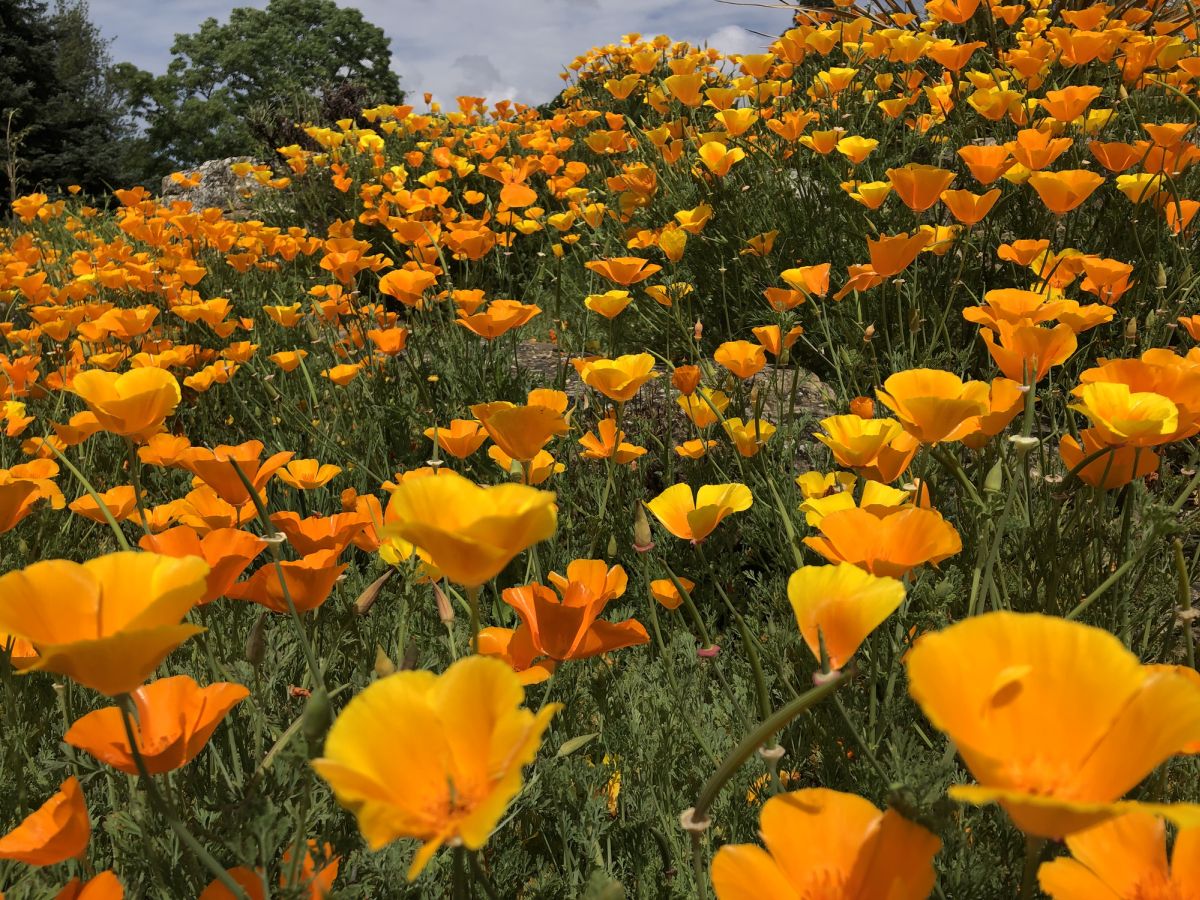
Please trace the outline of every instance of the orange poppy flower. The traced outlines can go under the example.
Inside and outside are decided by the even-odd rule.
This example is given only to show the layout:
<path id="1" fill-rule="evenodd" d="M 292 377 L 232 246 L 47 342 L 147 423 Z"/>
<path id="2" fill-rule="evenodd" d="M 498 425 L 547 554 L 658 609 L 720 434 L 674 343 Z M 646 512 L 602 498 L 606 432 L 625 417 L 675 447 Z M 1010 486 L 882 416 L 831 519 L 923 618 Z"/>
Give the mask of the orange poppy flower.
<path id="1" fill-rule="evenodd" d="M 56 894 L 53 900 L 124 900 L 124 889 L 114 872 L 107 870 L 89 879 L 85 884 L 78 877 L 74 878 Z"/>
<path id="2" fill-rule="evenodd" d="M 298 368 L 304 358 L 308 355 L 308 351 L 301 349 L 290 351 L 283 351 L 272 354 L 267 358 L 285 372 L 290 372 Z"/>
<path id="3" fill-rule="evenodd" d="M 82 564 L 61 560 L 42 561 L 0 577 L 0 632 L 30 641 L 39 654 L 25 669 L 59 673 L 109 696 L 129 692 L 141 685 L 171 650 L 204 628 L 179 621 L 203 596 L 208 565 L 198 558 L 175 559 L 154 553 L 120 552 L 98 557 Z"/>
<path id="4" fill-rule="evenodd" d="M 188 437 L 172 435 L 165 433 L 160 433 L 149 438 L 145 444 L 138 448 L 138 457 L 145 464 L 154 466 L 171 467 L 179 465 L 183 453 L 192 446 Z"/>
<path id="5" fill-rule="evenodd" d="M 677 484 L 668 488 L 646 504 L 647 509 L 676 537 L 698 543 L 704 540 L 727 515 L 749 509 L 754 500 L 749 488 L 742 484 L 733 483 L 701 486 L 694 496 L 691 486 L 684 484 Z"/>
<path id="6" fill-rule="evenodd" d="M 293 451 L 281 451 L 260 462 L 264 446 L 261 441 L 253 440 L 237 445 L 219 445 L 211 450 L 195 446 L 179 456 L 180 465 L 189 471 L 215 491 L 218 497 L 232 506 L 239 507 L 250 502 L 251 498 L 232 463 L 236 462 L 237 467 L 257 491 L 261 492 L 272 476 L 294 456 Z"/>
<path id="7" fill-rule="evenodd" d="M 270 520 L 284 535 L 298 553 L 305 556 L 324 550 L 335 550 L 338 556 L 347 547 L 365 526 L 363 519 L 357 512 L 345 512 L 326 517 L 314 516 L 303 518 L 293 511 L 282 511 L 270 515 Z"/>
<path id="8" fill-rule="evenodd" d="M 352 382 L 362 371 L 365 363 L 348 363 L 336 365 L 321 371 L 320 375 L 338 386 L 343 387 Z"/>
<path id="9" fill-rule="evenodd" d="M 926 445 L 946 440 L 969 419 L 989 412 L 989 386 L 986 382 L 972 381 L 964 382 L 952 373 L 934 369 L 912 369 L 893 374 L 876 393 L 878 399 L 892 410 L 907 432 Z"/>
<path id="10" fill-rule="evenodd" d="M 403 327 L 393 327 L 385 329 L 371 329 L 366 332 L 367 337 L 381 354 L 390 357 L 397 356 L 406 349 L 409 330 Z"/>
<path id="11" fill-rule="evenodd" d="M 1154 451 L 1146 447 L 1129 444 L 1113 446 L 1106 442 L 1102 433 L 1096 429 L 1088 428 L 1080 431 L 1082 444 L 1071 435 L 1064 435 L 1059 442 L 1059 452 L 1065 466 L 1073 472 L 1088 457 L 1104 448 L 1108 451 L 1077 471 L 1078 477 L 1090 486 L 1104 490 L 1118 489 L 1136 479 L 1144 478 L 1158 470 L 1160 459 Z"/>
<path id="12" fill-rule="evenodd" d="M 1102 93 L 1102 89 L 1094 84 L 1084 86 L 1073 86 L 1058 90 L 1048 90 L 1039 102 L 1042 108 L 1046 110 L 1053 119 L 1063 123 L 1069 123 L 1081 117 L 1087 109 Z"/>
<path id="13" fill-rule="evenodd" d="M 633 257 L 619 257 L 590 261 L 585 263 L 585 267 L 618 285 L 625 287 L 642 282 L 661 270 L 661 266 L 651 263 L 644 259 Z"/>
<path id="14" fill-rule="evenodd" d="M 989 353 L 1006 377 L 1023 384 L 1035 384 L 1045 378 L 1052 367 L 1060 365 L 1072 355 L 1077 347 L 1076 332 L 1065 323 L 1049 328 L 1022 322 L 1013 323 L 1002 321 L 997 323 L 998 335 L 989 328 L 983 328 L 980 333 Z"/>
<path id="15" fill-rule="evenodd" d="M 180 386 L 175 377 L 164 370 L 150 367 L 134 369 L 120 375 L 93 369 L 78 373 L 71 383 L 71 390 L 83 399 L 102 429 L 141 442 L 162 429 L 164 420 L 174 412 L 181 398 Z"/>
<path id="16" fill-rule="evenodd" d="M 937 167 L 913 163 L 901 167 L 888 169 L 887 176 L 897 195 L 912 210 L 920 212 L 928 209 L 938 202 L 939 197 L 955 179 L 955 173 Z"/>
<path id="17" fill-rule="evenodd" d="M 701 372 L 698 366 L 692 365 L 675 366 L 671 379 L 672 384 L 683 396 L 690 396 L 698 386 L 701 376 Z"/>
<path id="18" fill-rule="evenodd" d="M 235 506 L 221 499 L 214 490 L 203 484 L 188 493 L 185 497 L 168 507 L 169 519 L 178 521 L 195 529 L 201 536 L 215 529 L 235 528 L 256 518 L 257 512 L 253 503 L 248 501 L 240 506 Z"/>
<path id="19" fill-rule="evenodd" d="M 521 484 L 533 486 L 542 484 L 554 475 L 565 471 L 565 465 L 556 461 L 552 454 L 545 450 L 540 451 L 533 459 L 526 461 L 516 461 L 498 446 L 488 447 L 487 454 L 508 477 L 518 479 Z"/>
<path id="20" fill-rule="evenodd" d="M 330 464 L 322 464 L 316 459 L 293 459 L 285 466 L 277 470 L 277 477 L 286 484 L 298 490 L 312 490 L 325 486 L 342 471 L 341 467 Z"/>
<path id="21" fill-rule="evenodd" d="M 310 553 L 295 561 L 285 561 L 279 564 L 288 593 L 297 612 L 302 615 L 323 604 L 329 596 L 336 581 L 347 566 L 336 564 L 340 549 L 326 549 Z M 289 608 L 276 565 L 269 563 L 256 570 L 247 581 L 235 583 L 225 592 L 228 598 L 251 601 L 279 614 L 289 614 Z"/>
<path id="22" fill-rule="evenodd" d="M 869 900 L 886 897 L 895 900 L 917 900 L 930 896 L 937 877 L 931 861 L 941 847 L 940 840 L 924 828 L 903 818 L 893 808 L 882 813 L 864 798 L 823 788 L 811 788 L 773 796 L 762 806 L 759 831 L 766 849 L 753 844 L 727 844 L 716 851 L 710 872 L 717 900 L 747 900 L 751 898 L 791 898 L 828 897 L 840 900 Z"/>
<path id="23" fill-rule="evenodd" d="M 618 432 L 615 419 L 607 416 L 599 422 L 595 434 L 587 433 L 578 442 L 586 449 L 580 454 L 583 459 L 613 459 L 616 464 L 624 465 L 646 454 L 646 448 L 637 446 L 625 441 L 626 434 L 623 430 Z"/>
<path id="24" fill-rule="evenodd" d="M 488 627 L 480 630 L 478 655 L 499 659 L 511 668 L 518 677 L 519 682 L 524 686 L 542 683 L 552 676 L 558 665 L 558 660 L 544 658 L 534 661 L 518 661 L 512 654 L 511 650 L 513 639 L 517 633 L 516 629 L 497 627 Z"/>
<path id="25" fill-rule="evenodd" d="M 754 457 L 777 431 L 776 426 L 767 421 L 759 419 L 753 419 L 743 422 L 742 418 L 728 418 L 721 425 L 741 456 L 746 457 Z"/>
<path id="26" fill-rule="evenodd" d="M 36 504 L 46 497 L 36 481 L 28 479 L 12 479 L 0 474 L 0 534 L 9 531 L 34 511 Z"/>
<path id="27" fill-rule="evenodd" d="M 180 675 L 157 680 L 135 690 L 131 695 L 137 711 L 136 721 L 133 726 L 139 752 L 149 773 L 162 774 L 184 766 L 200 753 L 217 727 L 232 708 L 250 694 L 242 684 L 218 683 L 202 688 L 190 676 Z M 138 775 L 138 769 L 126 734 L 121 710 L 114 706 L 94 711 L 75 721 L 63 738 L 66 743 L 129 775 Z"/>
<path id="28" fill-rule="evenodd" d="M 911 236 L 907 233 L 891 236 L 881 236 L 876 240 L 868 239 L 867 244 L 871 262 L 871 274 L 883 278 L 898 274 L 909 266 L 916 258 L 919 253 L 933 241 L 933 235 L 926 231 L 917 231 Z"/>
<path id="29" fill-rule="evenodd" d="M 33 866 L 47 866 L 82 856 L 90 840 L 91 826 L 82 790 L 77 777 L 71 776 L 62 783 L 58 792 L 27 817 L 15 828 L 0 839 L 0 859 L 17 860 Z"/>
<path id="30" fill-rule="evenodd" d="M 562 705 L 547 703 L 536 714 L 522 706 L 525 694 L 517 675 L 501 660 L 472 655 L 454 662 L 441 676 L 425 671 L 404 671 L 376 681 L 348 703 L 331 728 L 324 744 L 324 756 L 311 762 L 316 771 L 329 784 L 337 800 L 355 814 L 368 846 L 375 851 L 397 838 L 414 838 L 423 842 L 407 871 L 409 881 L 417 877 L 436 851 L 447 842 L 460 843 L 471 850 L 481 849 L 522 786 L 522 768 L 532 762 L 551 718 Z M 439 484 L 443 478 L 421 480 L 427 484 Z"/>
<path id="31" fill-rule="evenodd" d="M 669 578 L 650 581 L 649 588 L 651 597 L 666 609 L 673 610 L 683 604 L 683 597 L 673 581 Z M 690 593 L 696 585 L 690 579 L 679 577 L 678 581 L 686 591 Z"/>
<path id="32" fill-rule="evenodd" d="M 557 509 L 553 493 L 515 484 L 482 487 L 456 474 L 448 473 L 435 478 L 420 478 L 403 482 L 392 492 L 387 509 L 385 533 L 404 539 L 426 552 L 431 562 L 451 580 L 469 587 L 478 587 L 493 578 L 521 551 L 553 534 L 557 523 Z"/>
<path id="33" fill-rule="evenodd" d="M 1177 321 L 1194 341 L 1200 341 L 1200 315 L 1193 315 L 1191 316 L 1181 316 L 1177 318 Z"/>
<path id="34" fill-rule="evenodd" d="M 965 225 L 971 226 L 979 223 L 991 211 L 1001 194 L 1000 189 L 994 189 L 982 195 L 977 195 L 965 190 L 945 191 L 941 194 L 941 198 L 957 221 Z"/>
<path id="35" fill-rule="evenodd" d="M 766 361 L 765 349 L 761 345 L 743 340 L 723 342 L 714 353 L 714 360 L 742 380 L 751 378 L 765 367 Z"/>
<path id="36" fill-rule="evenodd" d="M 1157 766 L 1200 736 L 1200 684 L 1169 666 L 1142 666 L 1114 635 L 1097 628 L 1045 615 L 992 612 L 965 620 L 936 633 L 922 635 L 905 657 L 911 694 L 933 724 L 948 735 L 979 785 L 950 787 L 950 797 L 971 804 L 999 802 L 1020 829 L 1031 835 L 1057 840 L 1127 812 L 1144 811 L 1166 816 L 1189 828 L 1200 824 L 1200 805 L 1172 807 L 1119 800 Z"/>
<path id="37" fill-rule="evenodd" d="M 333 855 L 332 844 L 324 843 L 320 848 L 320 858 L 326 861 L 318 871 L 313 851 L 318 849 L 317 841 L 309 838 L 298 876 L 297 883 L 308 900 L 325 900 L 333 895 L 333 884 L 338 875 L 341 857 Z M 289 847 L 282 855 L 280 867 L 280 887 L 287 887 L 293 850 Z"/>
<path id="38" fill-rule="evenodd" d="M 1170 866 L 1166 850 L 1166 829 L 1162 819 L 1145 813 L 1135 812 L 1115 817 L 1085 830 L 1067 836 L 1066 844 L 1073 858 L 1061 858 L 1042 864 L 1038 871 L 1039 886 L 1054 900 L 1091 900 L 1095 898 L 1158 897 L 1162 898 L 1200 896 L 1200 827 L 1181 828 L 1176 836 Z"/>
<path id="39" fill-rule="evenodd" d="M 1004 431 L 1008 426 L 1025 407 L 1026 399 L 1026 388 L 1019 382 L 1005 378 L 995 378 L 991 383 L 988 401 L 989 411 L 977 418 L 969 418 L 947 439 L 960 441 L 970 449 L 978 450 L 986 446 L 989 440 Z"/>
<path id="40" fill-rule="evenodd" d="M 684 458 L 696 460 L 702 458 L 712 449 L 719 445 L 716 440 L 693 439 L 674 446 L 674 452 L 679 456 Z"/>
<path id="41" fill-rule="evenodd" d="M 907 469 L 920 446 L 920 442 L 906 431 L 900 422 L 892 418 L 866 419 L 851 414 L 829 417 L 820 422 L 826 434 L 819 433 L 814 436 L 829 448 L 838 464 L 853 469 L 863 478 L 889 484 L 898 479 Z"/>
<path id="42" fill-rule="evenodd" d="M 143 536 L 138 544 L 144 550 L 175 558 L 200 557 L 210 566 L 206 579 L 205 590 L 198 603 L 202 605 L 213 601 L 224 595 L 246 568 L 267 547 L 267 542 L 249 532 L 232 528 L 221 528 L 210 531 L 201 537 L 195 529 L 186 525 L 180 525 L 157 534 Z"/>
<path id="43" fill-rule="evenodd" d="M 828 262 L 823 264 L 803 266 L 786 270 L 780 273 L 780 278 L 792 288 L 805 295 L 823 297 L 829 292 L 829 277 L 831 266 Z"/>
<path id="44" fill-rule="evenodd" d="M 608 319 L 613 319 L 626 309 L 631 301 L 630 291 L 625 290 L 611 290 L 601 294 L 588 295 L 584 302 L 585 307 Z"/>
<path id="45" fill-rule="evenodd" d="M 479 312 L 469 315 L 460 309 L 456 323 L 466 328 L 486 340 L 492 340 L 514 329 L 524 325 L 541 312 L 541 308 L 533 304 L 524 304 L 515 300 L 497 299 L 491 301 L 484 312 Z"/>
<path id="46" fill-rule="evenodd" d="M 435 441 L 442 451 L 456 458 L 463 459 L 474 453 L 488 439 L 488 433 L 481 423 L 476 420 L 453 419 L 447 427 L 426 428 L 424 432 L 425 437 Z"/>
<path id="47" fill-rule="evenodd" d="M 100 501 L 117 521 L 122 521 L 130 516 L 136 506 L 136 495 L 134 487 L 130 485 L 122 485 L 99 494 Z M 99 506 L 90 494 L 84 494 L 67 506 L 71 511 L 104 525 L 106 520 Z"/>
<path id="48" fill-rule="evenodd" d="M 1019 132 L 1015 141 L 1006 143 L 1005 147 L 1019 164 L 1033 172 L 1037 172 L 1050 166 L 1074 144 L 1070 138 L 1055 138 L 1047 132 L 1036 129 L 1024 129 Z"/>
<path id="49" fill-rule="evenodd" d="M 1057 215 L 1063 215 L 1081 205 L 1105 180 L 1103 176 L 1084 170 L 1066 170 L 1057 172 L 1034 172 L 1029 178 L 1028 182 L 1035 190 L 1046 206 Z"/>
<path id="50" fill-rule="evenodd" d="M 843 563 L 836 565 L 801 567 L 789 577 L 787 592 L 802 636 L 816 659 L 821 662 L 823 646 L 829 667 L 839 671 L 851 658 L 864 639 L 904 602 L 905 590 L 903 584 L 894 578 L 874 576 L 851 564 Z"/>
<path id="51" fill-rule="evenodd" d="M 822 517 L 817 526 L 822 536 L 805 538 L 804 543 L 832 563 L 848 562 L 874 575 L 901 578 L 913 569 L 925 564 L 935 565 L 962 551 L 961 539 L 954 527 L 935 510 L 917 507 L 872 507 L 838 510 Z"/>
<path id="52" fill-rule="evenodd" d="M 725 177 L 731 170 L 734 165 L 745 158 L 745 152 L 741 147 L 728 148 L 722 143 L 718 141 L 710 141 L 700 146 L 697 152 L 700 159 L 708 170 L 715 176 L 719 178 Z"/>
<path id="53" fill-rule="evenodd" d="M 244 866 L 239 866 L 226 870 L 228 874 L 250 900 L 268 900 L 263 884 L 264 878 L 263 874 L 250 869 Z M 215 879 L 198 895 L 197 900 L 235 900 L 235 896 L 219 879 Z"/>
<path id="54" fill-rule="evenodd" d="M 559 596 L 546 586 L 537 583 L 503 590 L 502 599 L 517 612 L 522 621 L 507 649 L 518 669 L 526 669 L 535 658 L 546 657 L 559 661 L 588 658 L 618 649 L 648 643 L 650 638 L 644 627 L 634 619 L 613 623 L 598 619 L 608 602 L 623 595 L 627 584 L 627 575 L 620 565 L 610 568 L 601 560 L 575 560 L 569 564 L 566 578 L 553 572 L 549 576 Z"/>
<path id="55" fill-rule="evenodd" d="M 1002 145 L 971 145 L 960 148 L 957 153 L 966 164 L 972 175 L 983 187 L 992 184 L 1005 174 L 1015 163 L 1010 152 Z"/>
<path id="56" fill-rule="evenodd" d="M 654 357 L 648 353 L 622 355 L 616 359 L 594 358 L 573 360 L 573 364 L 583 382 L 617 403 L 623 403 L 633 398 L 643 384 L 660 376 L 653 371 Z"/>
<path id="57" fill-rule="evenodd" d="M 570 429 L 561 411 L 548 407 L 534 404 L 519 406 L 503 401 L 472 405 L 471 412 L 481 423 L 488 435 L 506 455 L 523 463 L 533 459 L 552 438 L 566 434 Z"/>

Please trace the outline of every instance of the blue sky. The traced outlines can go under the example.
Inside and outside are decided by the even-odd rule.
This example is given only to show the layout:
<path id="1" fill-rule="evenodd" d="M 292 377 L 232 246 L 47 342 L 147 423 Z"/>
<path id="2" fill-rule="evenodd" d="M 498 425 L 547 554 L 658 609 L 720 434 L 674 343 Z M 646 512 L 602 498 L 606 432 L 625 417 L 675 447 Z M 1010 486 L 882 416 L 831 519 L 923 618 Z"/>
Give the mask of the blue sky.
<path id="1" fill-rule="evenodd" d="M 558 76 L 565 64 L 594 45 L 616 42 L 624 32 L 637 31 L 649 36 L 664 33 L 679 41 L 706 42 L 726 52 L 756 52 L 770 41 L 753 33 L 778 34 L 789 25 L 788 7 L 766 8 L 779 0 L 757 0 L 758 5 L 735 5 L 714 0 L 364 0 L 340 5 L 357 7 L 367 20 L 381 26 L 392 40 L 393 64 L 412 100 L 429 90 L 446 104 L 461 94 L 536 103 L 550 99 L 563 84 Z M 114 61 L 129 61 L 158 74 L 165 70 L 174 33 L 193 31 L 206 17 L 225 19 L 234 6 L 266 7 L 265 0 L 89 0 L 93 20 L 111 40 Z"/>

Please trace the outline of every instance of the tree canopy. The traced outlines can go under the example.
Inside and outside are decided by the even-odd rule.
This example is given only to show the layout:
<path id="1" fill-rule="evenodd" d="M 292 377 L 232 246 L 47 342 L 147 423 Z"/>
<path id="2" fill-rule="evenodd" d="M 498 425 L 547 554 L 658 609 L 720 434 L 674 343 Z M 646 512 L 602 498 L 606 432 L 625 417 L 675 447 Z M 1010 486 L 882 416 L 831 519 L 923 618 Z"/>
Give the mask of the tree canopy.
<path id="1" fill-rule="evenodd" d="M 255 146 L 268 147 L 289 136 L 293 122 L 320 117 L 321 109 L 330 96 L 351 89 L 366 103 L 403 100 L 398 77 L 391 69 L 389 40 L 381 28 L 366 21 L 358 10 L 340 7 L 332 0 L 270 0 L 265 9 L 235 7 L 225 23 L 209 17 L 194 33 L 177 35 L 171 50 L 173 57 L 166 74 L 155 78 L 130 67 L 122 69 L 122 84 L 136 100 L 147 125 L 146 140 L 151 153 L 165 162 L 181 166 L 248 152 Z"/>

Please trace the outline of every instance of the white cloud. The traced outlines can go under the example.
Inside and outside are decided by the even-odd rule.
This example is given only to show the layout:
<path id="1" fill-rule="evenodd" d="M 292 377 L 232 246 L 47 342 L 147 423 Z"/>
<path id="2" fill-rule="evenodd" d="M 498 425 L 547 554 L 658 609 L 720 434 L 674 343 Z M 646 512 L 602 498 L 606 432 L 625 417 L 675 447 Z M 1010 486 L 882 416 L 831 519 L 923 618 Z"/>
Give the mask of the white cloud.
<path id="1" fill-rule="evenodd" d="M 593 46 L 617 42 L 623 33 L 666 34 L 677 40 L 711 44 L 726 52 L 756 52 L 769 42 L 751 31 L 777 35 L 789 25 L 789 9 L 721 3 L 716 0 L 362 0 L 354 4 L 368 20 L 383 28 L 392 40 L 393 64 L 411 98 L 419 102 L 423 92 L 430 91 L 448 107 L 461 93 L 496 100 L 507 97 L 534 104 L 549 100 L 561 88 L 563 67 Z M 169 48 L 175 33 L 193 31 L 206 17 L 226 18 L 230 9 L 240 5 L 266 6 L 266 0 L 90 0 L 93 19 L 106 35 L 114 38 L 113 59 L 126 60 L 161 73 L 170 59 Z"/>

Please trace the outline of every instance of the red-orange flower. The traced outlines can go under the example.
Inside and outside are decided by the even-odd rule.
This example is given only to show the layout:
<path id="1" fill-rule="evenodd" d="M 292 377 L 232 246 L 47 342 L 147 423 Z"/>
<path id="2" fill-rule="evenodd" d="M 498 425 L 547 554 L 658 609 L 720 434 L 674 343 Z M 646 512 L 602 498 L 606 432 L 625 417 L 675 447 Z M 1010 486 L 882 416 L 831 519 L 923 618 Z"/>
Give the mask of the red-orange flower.
<path id="1" fill-rule="evenodd" d="M 279 563 L 290 598 L 298 613 L 303 614 L 321 605 L 328 597 L 337 579 L 346 568 L 345 564 L 337 564 L 338 550 L 322 550 L 307 555 L 298 560 Z M 254 602 L 278 613 L 288 614 L 289 608 L 275 564 L 261 566 L 248 580 L 233 585 L 227 592 L 227 597 Z"/>
<path id="2" fill-rule="evenodd" d="M 201 537 L 195 528 L 185 525 L 180 525 L 157 534 L 140 538 L 139 545 L 142 549 L 174 558 L 199 557 L 209 563 L 205 592 L 198 603 L 203 604 L 211 602 L 224 595 L 246 568 L 267 546 L 266 542 L 252 533 L 234 528 L 221 528 L 210 531 Z"/>
<path id="3" fill-rule="evenodd" d="M 218 683 L 202 688 L 190 676 L 180 675 L 157 680 L 134 690 L 131 695 L 137 711 L 136 722 L 133 726 L 139 752 L 149 773 L 159 774 L 183 767 L 200 753 L 217 727 L 232 708 L 250 693 L 244 686 L 231 683 Z M 112 706 L 92 712 L 75 721 L 64 737 L 65 742 L 130 775 L 139 773 L 127 736 L 120 707 Z"/>

